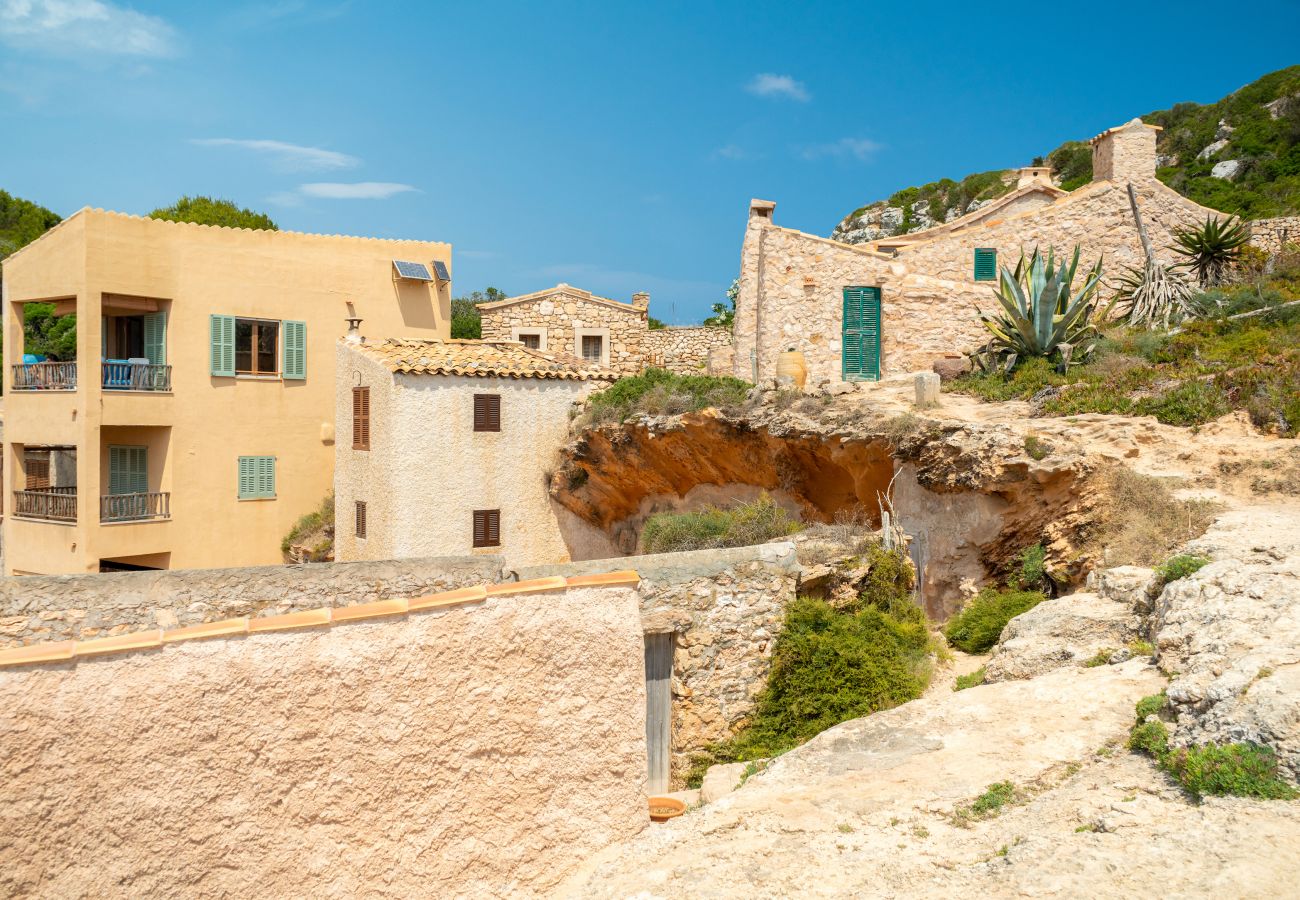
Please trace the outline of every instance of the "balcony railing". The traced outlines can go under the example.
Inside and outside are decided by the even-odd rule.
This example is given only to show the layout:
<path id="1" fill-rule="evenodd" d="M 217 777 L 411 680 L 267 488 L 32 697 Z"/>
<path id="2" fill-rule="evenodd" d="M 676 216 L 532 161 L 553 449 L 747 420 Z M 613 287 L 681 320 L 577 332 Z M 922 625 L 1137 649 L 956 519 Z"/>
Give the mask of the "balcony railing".
<path id="1" fill-rule="evenodd" d="M 106 495 L 101 496 L 101 522 L 120 522 L 170 518 L 170 492 L 146 492 L 137 493 Z"/>
<path id="2" fill-rule="evenodd" d="M 148 391 L 171 391 L 171 366 L 117 361 L 103 361 L 102 366 L 102 386 L 107 390 Z"/>
<path id="3" fill-rule="evenodd" d="M 14 514 L 19 517 L 61 522 L 77 522 L 77 487 L 50 487 L 33 490 L 14 490 Z"/>
<path id="4" fill-rule="evenodd" d="M 47 362 L 16 364 L 11 365 L 13 376 L 13 391 L 36 391 L 40 390 L 59 391 L 75 391 L 77 384 L 77 362 Z"/>
<path id="5" fill-rule="evenodd" d="M 103 361 L 101 365 L 101 384 L 105 390 L 171 392 L 171 366 L 121 361 Z M 77 386 L 77 361 L 67 362 L 48 362 L 17 364 L 11 366 L 13 373 L 13 391 L 75 391 Z"/>

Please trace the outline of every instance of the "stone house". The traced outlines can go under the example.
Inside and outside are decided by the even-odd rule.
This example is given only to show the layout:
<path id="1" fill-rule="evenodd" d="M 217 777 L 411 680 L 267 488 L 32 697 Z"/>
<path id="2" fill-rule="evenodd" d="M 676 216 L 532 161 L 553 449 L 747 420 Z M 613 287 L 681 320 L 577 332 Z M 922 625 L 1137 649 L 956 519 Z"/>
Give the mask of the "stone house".
<path id="1" fill-rule="evenodd" d="M 562 283 L 553 288 L 480 305 L 483 340 L 518 340 L 533 349 L 569 354 L 624 375 L 636 375 L 651 365 L 686 375 L 705 370 L 711 349 L 731 345 L 731 335 L 727 329 L 705 326 L 650 329 L 648 314 L 650 298 L 647 292 L 634 293 L 631 303 L 623 303 Z"/>
<path id="2" fill-rule="evenodd" d="M 501 554 L 511 566 L 568 561 L 569 555 L 548 490 L 549 466 L 567 436 L 572 405 L 616 378 L 612 371 L 567 355 L 531 349 L 518 342 L 406 340 L 368 342 L 352 333 L 336 345 L 335 558 L 340 561 L 396 559 L 467 554 Z"/>
<path id="3" fill-rule="evenodd" d="M 752 200 L 743 245 L 735 327 L 734 375 L 754 381 L 774 376 L 778 353 L 791 349 L 804 352 L 811 384 L 845 380 L 867 380 L 930 367 L 937 358 L 968 352 L 988 338 L 974 311 L 998 308 L 994 290 L 999 265 L 1013 266 L 1021 250 L 1054 248 L 1058 257 L 1081 247 L 1081 265 L 1104 257 L 1104 278 L 1111 282 L 1124 267 L 1140 265 L 1143 254 L 1126 187 L 1131 183 L 1155 248 L 1169 247 L 1175 230 L 1222 214 L 1188 200 L 1156 179 L 1156 128 L 1136 119 L 1093 138 L 1094 181 L 1068 193 L 1052 185 L 1046 167 L 1024 168 L 1015 190 L 968 215 L 927 230 L 852 246 L 773 224 L 774 202 Z"/>

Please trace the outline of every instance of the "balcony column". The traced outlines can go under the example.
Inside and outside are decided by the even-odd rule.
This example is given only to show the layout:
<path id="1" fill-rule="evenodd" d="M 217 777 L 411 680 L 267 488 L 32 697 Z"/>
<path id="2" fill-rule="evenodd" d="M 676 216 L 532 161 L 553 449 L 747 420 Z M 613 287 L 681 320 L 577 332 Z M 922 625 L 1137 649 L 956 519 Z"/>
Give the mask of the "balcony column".
<path id="1" fill-rule="evenodd" d="M 87 572 L 98 571 L 99 549 L 94 546 L 100 523 L 102 390 L 102 294 L 96 286 L 88 283 L 78 297 L 77 348 L 77 385 L 75 415 L 77 419 L 77 558 Z"/>

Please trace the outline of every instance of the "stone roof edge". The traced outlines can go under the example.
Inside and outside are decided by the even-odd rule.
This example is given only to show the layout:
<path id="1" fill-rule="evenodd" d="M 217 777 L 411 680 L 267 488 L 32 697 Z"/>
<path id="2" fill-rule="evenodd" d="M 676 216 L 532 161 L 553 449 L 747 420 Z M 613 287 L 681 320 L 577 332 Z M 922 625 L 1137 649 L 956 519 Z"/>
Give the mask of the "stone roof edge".
<path id="1" fill-rule="evenodd" d="M 1056 200 L 1072 194 L 1054 185 L 1042 184 L 1031 184 L 1011 191 L 993 201 L 989 205 L 965 214 L 950 222 L 945 222 L 928 229 L 887 238 L 880 238 L 871 243 L 889 243 L 893 241 L 902 241 L 912 243 L 924 243 L 950 235 L 959 230 L 979 224 L 972 220 L 976 217 L 986 217 L 993 214 L 1014 200 L 1034 192 L 1048 193 Z"/>
<path id="2" fill-rule="evenodd" d="M 853 252 L 883 261 L 888 261 L 894 258 L 890 255 L 882 253 L 860 245 L 848 244 L 814 234 L 769 223 L 765 223 L 761 227 L 781 232 L 825 244 L 838 249 Z"/>
<path id="3" fill-rule="evenodd" d="M 1094 144 L 1098 141 L 1107 136 L 1125 129 L 1132 127 L 1135 123 L 1139 125 L 1155 131 L 1162 131 L 1163 127 L 1145 122 L 1141 117 L 1136 117 L 1127 122 L 1107 129 L 1101 132 L 1088 140 L 1088 144 Z"/>
<path id="4" fill-rule="evenodd" d="M 443 377 L 483 377 L 538 378 L 560 380 L 572 380 L 615 381 L 619 376 L 612 370 L 570 368 L 563 372 L 555 371 L 542 371 L 524 374 L 495 371 L 469 372 L 437 371 L 423 371 L 409 367 L 401 368 L 379 351 L 390 341 L 417 344 L 448 344 L 472 346 L 508 346 L 514 351 L 521 352 L 550 364 L 568 364 L 558 354 L 528 348 L 519 341 L 503 340 L 450 339 L 442 340 L 403 338 L 387 338 L 375 343 L 353 343 L 342 337 L 336 342 L 355 351 L 394 374 L 415 375 L 427 375 Z"/>
<path id="5" fill-rule="evenodd" d="M 636 586 L 641 580 L 635 570 L 623 570 L 604 574 L 590 574 L 567 577 L 555 576 L 463 588 L 411 599 L 388 599 L 342 607 L 325 607 L 264 617 L 244 617 L 169 629 L 157 628 L 103 638 L 49 642 L 0 650 L 0 669 L 44 663 L 59 663 L 139 650 L 158 649 L 165 645 L 194 640 L 237 637 L 251 634 L 334 626 L 352 622 L 479 603 L 492 597 L 564 591 L 575 588 Z"/>
<path id="6" fill-rule="evenodd" d="M 5 258 L 6 262 L 19 256 L 27 249 L 57 231 L 65 224 L 77 218 L 94 214 L 123 219 L 154 223 L 165 226 L 193 229 L 203 229 L 222 232 L 264 232 L 271 235 L 281 235 L 328 240 L 433 246 L 451 248 L 451 244 L 447 242 L 396 238 L 386 238 L 280 230 L 258 229 L 173 221 L 96 208 L 86 206 L 81 208 L 45 232 L 27 245 Z"/>
<path id="7" fill-rule="evenodd" d="M 611 306 L 624 311 L 639 313 L 644 311 L 631 304 L 595 295 L 588 291 L 565 284 L 559 284 L 554 287 L 537 291 L 503 300 L 477 304 L 480 310 L 486 309 L 493 310 L 517 304 L 546 298 L 558 293 L 580 300 L 589 301 Z"/>

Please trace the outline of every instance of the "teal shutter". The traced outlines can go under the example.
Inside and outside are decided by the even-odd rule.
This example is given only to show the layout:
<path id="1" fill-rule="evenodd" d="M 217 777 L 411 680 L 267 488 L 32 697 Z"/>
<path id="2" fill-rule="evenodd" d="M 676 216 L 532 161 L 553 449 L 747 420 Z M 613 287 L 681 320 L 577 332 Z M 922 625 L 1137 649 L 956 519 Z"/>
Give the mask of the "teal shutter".
<path id="1" fill-rule="evenodd" d="M 211 315 L 210 320 L 210 367 L 212 375 L 233 377 L 235 373 L 235 320 L 233 316 Z"/>
<path id="2" fill-rule="evenodd" d="M 305 379 L 306 337 L 306 323 L 299 321 L 287 321 L 282 321 L 282 378 L 287 379 Z"/>
<path id="3" fill-rule="evenodd" d="M 842 373 L 845 380 L 878 380 L 880 376 L 881 342 L 881 293 L 878 287 L 846 287 L 843 291 L 842 357 Z"/>
<path id="4" fill-rule="evenodd" d="M 988 248 L 975 248 L 974 253 L 974 281 L 996 281 L 997 255 L 996 249 Z"/>
<path id="5" fill-rule="evenodd" d="M 119 446 L 109 446 L 109 493 L 116 495 L 148 492 L 147 447 Z"/>
<path id="6" fill-rule="evenodd" d="M 275 456 L 240 456 L 238 460 L 238 499 L 275 498 Z"/>
<path id="7" fill-rule="evenodd" d="M 145 355 L 153 365 L 166 365 L 166 326 L 167 314 L 163 312 L 144 315 L 144 341 Z"/>

